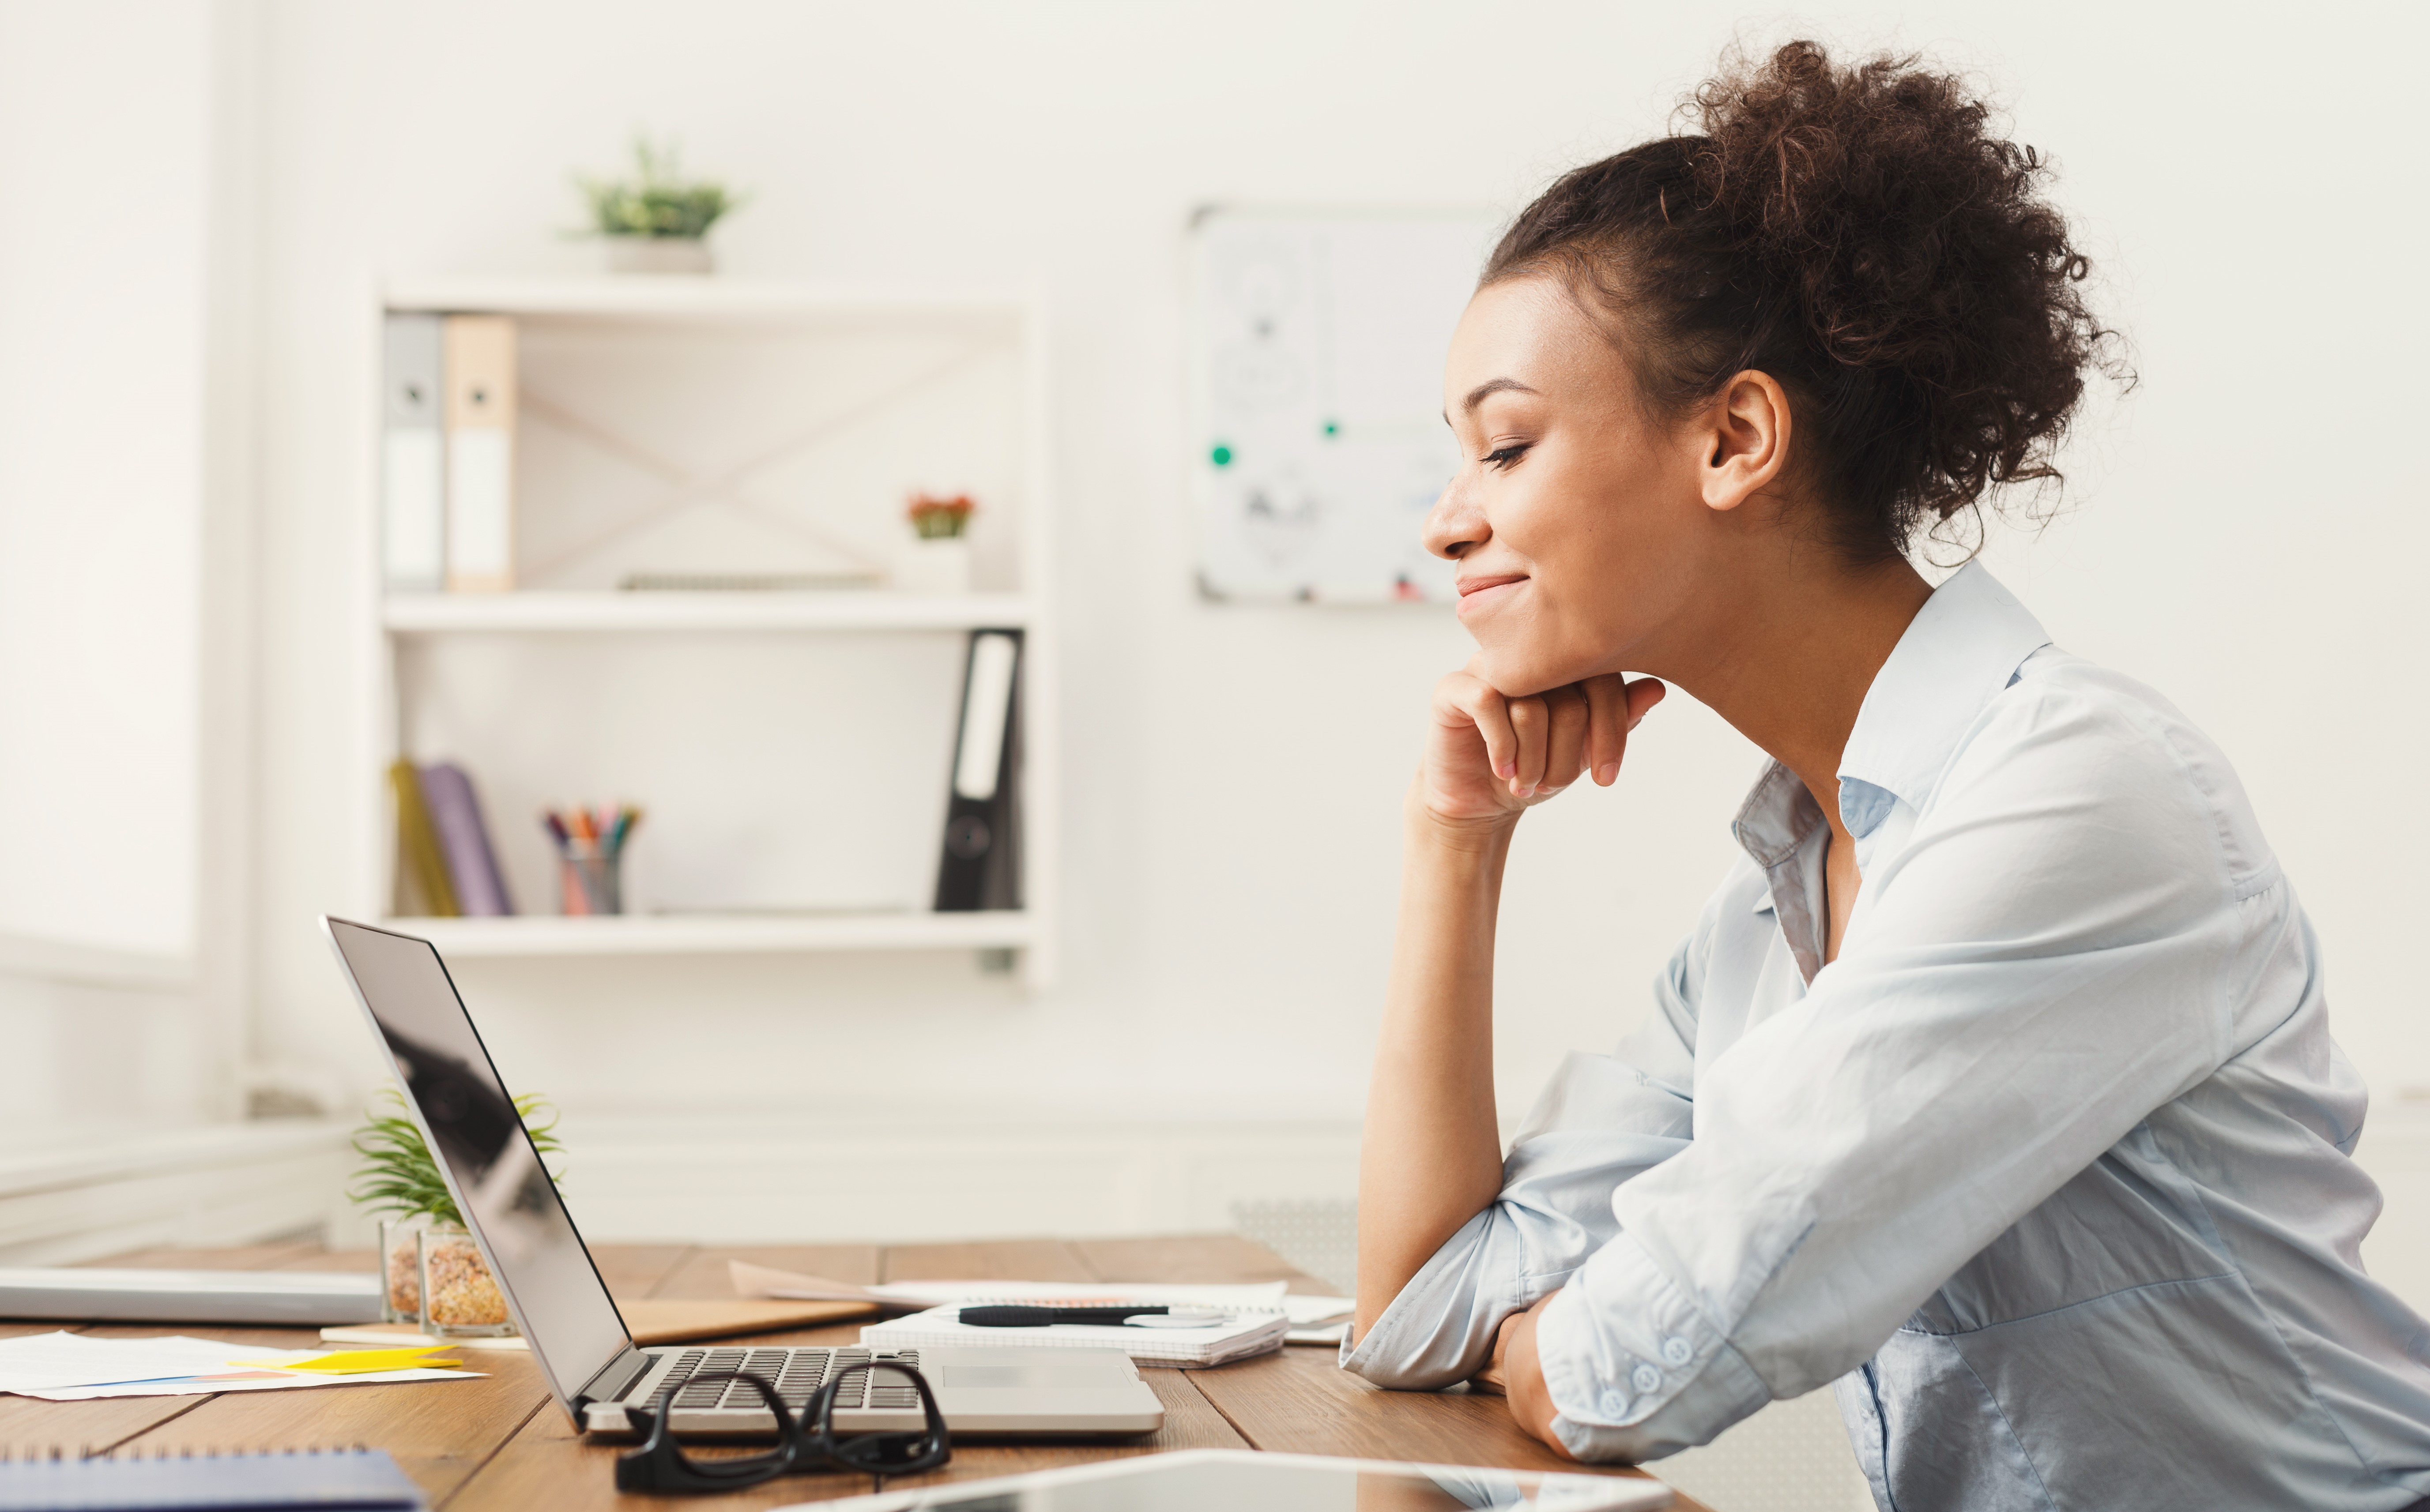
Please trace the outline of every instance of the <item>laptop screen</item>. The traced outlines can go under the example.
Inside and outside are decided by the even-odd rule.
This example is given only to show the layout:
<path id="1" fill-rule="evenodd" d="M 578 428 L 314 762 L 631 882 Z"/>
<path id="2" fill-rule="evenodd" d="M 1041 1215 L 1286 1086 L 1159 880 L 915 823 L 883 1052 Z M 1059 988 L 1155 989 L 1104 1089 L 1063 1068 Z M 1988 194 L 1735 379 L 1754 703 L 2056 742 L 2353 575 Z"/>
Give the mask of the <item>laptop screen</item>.
<path id="1" fill-rule="evenodd" d="M 628 1333 L 541 1162 L 435 948 L 424 940 L 330 918 L 324 921 L 358 995 L 377 1028 L 468 1225 L 479 1239 L 553 1392 L 570 1409 L 574 1395 L 631 1343 Z"/>

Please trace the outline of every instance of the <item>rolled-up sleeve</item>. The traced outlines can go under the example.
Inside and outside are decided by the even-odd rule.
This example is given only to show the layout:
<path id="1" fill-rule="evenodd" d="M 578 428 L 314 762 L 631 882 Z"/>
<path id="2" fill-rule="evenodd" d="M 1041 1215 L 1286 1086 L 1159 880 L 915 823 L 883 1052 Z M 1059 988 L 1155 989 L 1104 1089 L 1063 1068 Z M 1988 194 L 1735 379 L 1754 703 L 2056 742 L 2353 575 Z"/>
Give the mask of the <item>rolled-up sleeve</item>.
<path id="1" fill-rule="evenodd" d="M 1504 1163 L 1504 1188 L 1496 1202 L 1463 1226 L 1406 1285 L 1364 1337 L 1344 1343 L 1340 1364 L 1380 1385 L 1403 1389 L 1438 1389 L 1472 1376 L 1488 1362 L 1499 1323 L 1563 1285 L 1618 1232 L 1610 1200 L 1615 1188 L 1686 1149 L 1691 1130 L 1693 1014 L 1702 931 L 1679 948 L 1656 985 L 1655 1011 L 1616 1055 L 1570 1054 L 1521 1125 Z"/>

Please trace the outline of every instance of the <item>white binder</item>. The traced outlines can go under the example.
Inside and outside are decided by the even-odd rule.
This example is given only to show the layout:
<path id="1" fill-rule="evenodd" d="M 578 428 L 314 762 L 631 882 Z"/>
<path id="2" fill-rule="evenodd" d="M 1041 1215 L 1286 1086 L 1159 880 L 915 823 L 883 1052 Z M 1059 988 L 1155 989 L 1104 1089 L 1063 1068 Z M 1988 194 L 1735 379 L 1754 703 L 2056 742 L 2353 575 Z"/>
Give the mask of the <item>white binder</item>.
<path id="1" fill-rule="evenodd" d="M 446 583 L 451 591 L 504 591 L 513 588 L 512 490 L 516 353 L 514 323 L 508 316 L 447 315 L 444 322 L 446 457 L 447 465 Z"/>
<path id="2" fill-rule="evenodd" d="M 385 376 L 382 515 L 384 580 L 391 591 L 436 591 L 446 584 L 445 466 L 441 412 L 442 357 L 441 318 L 435 314 L 391 314 L 386 319 L 383 363 Z"/>

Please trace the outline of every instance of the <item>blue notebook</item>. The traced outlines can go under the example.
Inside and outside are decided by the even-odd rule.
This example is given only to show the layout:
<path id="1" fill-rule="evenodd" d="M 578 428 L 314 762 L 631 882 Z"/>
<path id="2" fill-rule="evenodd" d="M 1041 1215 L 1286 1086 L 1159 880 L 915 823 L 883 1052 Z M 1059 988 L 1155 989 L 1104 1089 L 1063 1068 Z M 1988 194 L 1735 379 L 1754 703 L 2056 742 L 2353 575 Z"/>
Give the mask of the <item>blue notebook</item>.
<path id="1" fill-rule="evenodd" d="M 192 1512 L 196 1509 L 325 1509 L 328 1512 L 418 1512 L 427 1504 L 420 1489 L 383 1450 L 342 1450 L 253 1454 L 161 1454 L 158 1456 L 0 1458 L 0 1512 Z"/>

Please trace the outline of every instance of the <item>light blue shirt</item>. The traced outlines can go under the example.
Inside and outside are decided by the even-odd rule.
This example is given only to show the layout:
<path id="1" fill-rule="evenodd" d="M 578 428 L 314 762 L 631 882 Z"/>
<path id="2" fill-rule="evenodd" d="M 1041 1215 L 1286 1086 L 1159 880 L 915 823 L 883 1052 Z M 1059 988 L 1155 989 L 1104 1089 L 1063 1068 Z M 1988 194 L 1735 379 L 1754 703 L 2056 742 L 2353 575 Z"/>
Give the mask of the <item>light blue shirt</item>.
<path id="1" fill-rule="evenodd" d="M 2389 1512 L 2430 1492 L 2430 1325 L 2363 1272 L 2357 1247 L 2381 1209 L 2376 1187 L 2351 1160 L 2367 1105 L 2363 1084 L 2329 1037 L 2320 946 L 2224 756 L 2155 692 L 2062 651 L 1981 566 L 1967 566 L 1930 598 L 1869 690 L 1838 773 L 1862 884 L 1836 961 L 1823 965 L 1825 822 L 1805 786 L 1775 763 L 1757 780 L 1734 826 L 1747 858 L 1735 866 L 1658 981 L 1650 1019 L 1611 1055 L 1572 1054 L 1513 1139 L 1500 1200 L 1452 1237 L 1342 1360 L 1382 1386 L 1440 1389 L 1483 1366 L 1501 1320 L 1559 1288 L 1538 1332 L 1558 1437 L 1581 1459 L 1647 1459 L 1704 1442 L 1770 1402 L 1834 1384 L 1858 1457 L 1885 1511 L 2202 1507 Z"/>

